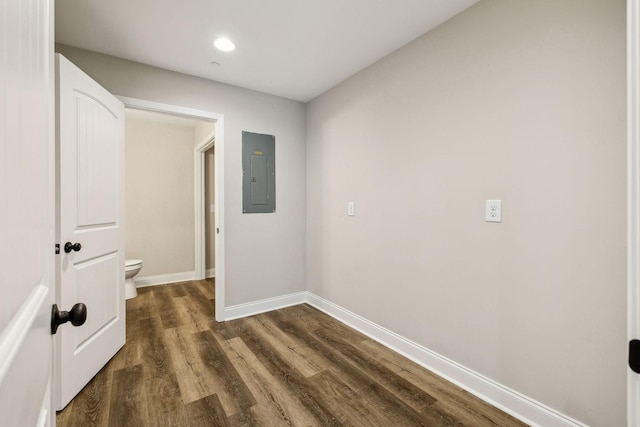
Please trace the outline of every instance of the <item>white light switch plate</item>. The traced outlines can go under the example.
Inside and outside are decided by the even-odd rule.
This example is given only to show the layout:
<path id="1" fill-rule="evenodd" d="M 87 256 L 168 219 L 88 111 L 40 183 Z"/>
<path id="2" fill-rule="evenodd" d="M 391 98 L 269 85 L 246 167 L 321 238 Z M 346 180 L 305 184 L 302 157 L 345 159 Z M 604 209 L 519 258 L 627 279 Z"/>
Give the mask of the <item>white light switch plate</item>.
<path id="1" fill-rule="evenodd" d="M 486 205 L 485 222 L 501 222 L 501 200 L 486 200 Z"/>
<path id="2" fill-rule="evenodd" d="M 349 216 L 355 216 L 355 203 L 353 202 L 348 202 L 347 212 Z"/>

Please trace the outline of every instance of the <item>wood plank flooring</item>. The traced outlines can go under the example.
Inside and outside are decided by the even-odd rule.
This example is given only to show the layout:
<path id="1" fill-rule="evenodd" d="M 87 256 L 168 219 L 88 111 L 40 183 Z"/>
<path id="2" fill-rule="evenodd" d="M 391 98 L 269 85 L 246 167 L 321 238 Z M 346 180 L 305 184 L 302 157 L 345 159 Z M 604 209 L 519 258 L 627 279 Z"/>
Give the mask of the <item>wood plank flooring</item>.
<path id="1" fill-rule="evenodd" d="M 307 305 L 301 305 L 238 320 L 217 323 L 214 318 L 214 280 L 202 280 L 138 289 L 138 297 L 127 301 L 127 343 L 65 409 L 57 414 L 57 426 L 181 426 L 524 426 L 520 422 L 361 334 Z"/>

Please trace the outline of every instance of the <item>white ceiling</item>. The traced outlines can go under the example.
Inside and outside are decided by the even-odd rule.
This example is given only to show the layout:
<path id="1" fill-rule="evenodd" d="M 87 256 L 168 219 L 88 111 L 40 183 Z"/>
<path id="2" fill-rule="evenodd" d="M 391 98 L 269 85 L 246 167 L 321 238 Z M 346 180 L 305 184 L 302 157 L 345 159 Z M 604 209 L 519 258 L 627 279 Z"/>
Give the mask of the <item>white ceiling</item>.
<path id="1" fill-rule="evenodd" d="M 479 0 L 56 0 L 56 42 L 123 58 L 167 69 L 306 102 L 472 5 Z M 236 43 L 236 51 L 229 53 L 218 52 L 211 43 L 220 36 L 227 36 Z"/>

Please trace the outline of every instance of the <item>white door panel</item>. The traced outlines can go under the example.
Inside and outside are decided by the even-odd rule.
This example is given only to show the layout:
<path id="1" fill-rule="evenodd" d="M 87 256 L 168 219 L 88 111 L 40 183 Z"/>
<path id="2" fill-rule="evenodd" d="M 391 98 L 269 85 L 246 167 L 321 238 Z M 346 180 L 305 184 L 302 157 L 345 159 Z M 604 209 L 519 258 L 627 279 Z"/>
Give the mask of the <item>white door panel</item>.
<path id="1" fill-rule="evenodd" d="M 0 386 L 0 406 L 11 405 L 11 408 L 4 408 L 0 416 L 0 426 L 36 426 L 41 416 L 49 414 L 51 405 L 49 392 L 42 392 L 50 387 L 49 383 L 51 363 L 45 359 L 51 358 L 50 344 L 51 340 L 51 332 L 50 328 L 51 316 L 51 293 L 50 286 L 42 284 L 36 286 L 20 308 L 9 327 L 5 329 L 0 351 L 11 363 L 5 366 L 7 371 L 1 373 L 3 386 Z M 48 343 L 49 350 L 43 353 L 43 343 Z M 36 357 L 44 359 L 34 364 Z M 46 403 L 46 409 L 42 406 L 45 399 L 49 399 Z M 38 390 L 34 395 L 34 388 Z"/>
<path id="2" fill-rule="evenodd" d="M 51 369 L 52 343 L 50 323 L 54 284 L 54 140 L 53 117 L 54 113 L 52 3 L 48 0 L 3 0 L 0 10 L 0 113 L 0 261 L 0 426 L 52 426 L 55 421 L 51 407 Z"/>
<path id="3" fill-rule="evenodd" d="M 87 306 L 87 319 L 84 325 L 76 328 L 61 328 L 55 341 L 56 371 L 55 391 L 57 409 L 62 409 L 93 377 L 125 343 L 124 252 L 124 107 L 122 103 L 62 56 L 56 55 L 59 73 L 57 81 L 59 109 L 58 140 L 59 159 L 58 192 L 59 202 L 58 235 L 62 250 L 58 260 L 59 288 L 58 300 L 61 309 L 68 310 L 79 301 Z M 64 251 L 66 242 L 81 244 L 80 250 Z"/>
<path id="4" fill-rule="evenodd" d="M 91 314 L 82 328 L 76 328 L 69 332 L 75 336 L 74 345 L 77 349 L 93 337 L 100 333 L 103 327 L 113 321 L 117 321 L 119 316 L 117 299 L 119 295 L 113 284 L 119 282 L 118 271 L 119 258 L 118 253 L 111 253 L 100 257 L 94 258 L 75 264 L 75 277 L 68 281 L 76 284 L 76 288 L 68 290 L 72 294 L 76 294 L 76 301 L 91 301 Z"/>
<path id="5" fill-rule="evenodd" d="M 118 144 L 113 143 L 120 137 L 118 130 L 118 120 L 122 119 L 114 115 L 113 107 L 105 105 L 87 94 L 75 91 L 75 109 L 77 128 L 77 161 L 77 176 L 70 174 L 66 177 L 70 180 L 77 179 L 77 219 L 76 225 L 77 229 L 116 226 L 118 222 L 118 212 L 119 202 L 118 198 L 119 148 Z"/>

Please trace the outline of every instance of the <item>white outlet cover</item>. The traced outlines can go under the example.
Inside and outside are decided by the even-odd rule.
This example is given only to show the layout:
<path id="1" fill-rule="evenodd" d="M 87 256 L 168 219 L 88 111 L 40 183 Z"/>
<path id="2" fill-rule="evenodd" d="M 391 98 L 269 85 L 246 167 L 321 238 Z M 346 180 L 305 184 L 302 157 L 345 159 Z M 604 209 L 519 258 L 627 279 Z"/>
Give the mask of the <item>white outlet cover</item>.
<path id="1" fill-rule="evenodd" d="M 502 207 L 502 200 L 486 200 L 485 222 L 494 222 L 501 223 Z"/>

